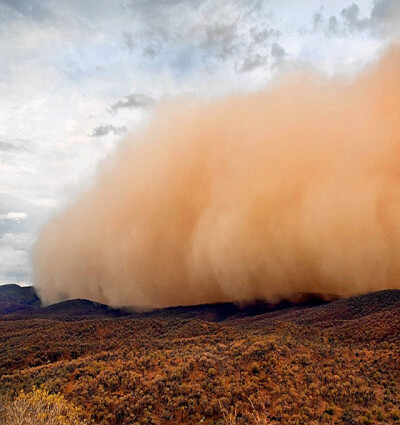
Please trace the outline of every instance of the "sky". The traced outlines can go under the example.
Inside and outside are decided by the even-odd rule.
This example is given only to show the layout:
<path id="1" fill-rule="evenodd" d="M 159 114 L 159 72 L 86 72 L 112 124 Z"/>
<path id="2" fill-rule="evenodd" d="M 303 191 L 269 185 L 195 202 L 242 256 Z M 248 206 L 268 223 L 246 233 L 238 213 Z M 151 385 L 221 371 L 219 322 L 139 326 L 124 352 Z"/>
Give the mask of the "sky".
<path id="1" fill-rule="evenodd" d="M 312 66 L 331 76 L 342 75 L 351 78 L 382 54 L 389 44 L 399 38 L 400 0 L 329 0 L 278 0 L 230 0 L 226 1 L 192 0 L 0 0 L 0 284 L 15 283 L 26 285 L 32 283 L 31 253 L 38 229 L 44 221 L 72 199 L 89 183 L 99 163 L 109 154 L 125 135 L 132 132 L 151 118 L 153 108 L 163 100 L 186 95 L 210 98 L 263 89 L 275 78 L 293 67 Z"/>

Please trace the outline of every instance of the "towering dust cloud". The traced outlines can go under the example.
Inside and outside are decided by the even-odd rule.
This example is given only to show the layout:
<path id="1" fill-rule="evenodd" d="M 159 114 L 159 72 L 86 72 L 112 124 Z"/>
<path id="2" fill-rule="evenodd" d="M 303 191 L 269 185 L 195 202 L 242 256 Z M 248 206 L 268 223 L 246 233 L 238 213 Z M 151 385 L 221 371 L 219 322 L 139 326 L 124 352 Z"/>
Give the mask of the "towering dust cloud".
<path id="1" fill-rule="evenodd" d="M 352 84 L 326 78 L 313 72 L 301 72 L 283 78 L 266 91 L 215 101 L 182 100 L 159 107 L 148 128 L 124 141 L 115 153 L 103 163 L 91 188 L 84 191 L 74 203 L 42 227 L 34 252 L 35 283 L 44 301 L 53 302 L 67 298 L 86 298 L 118 306 L 138 306 L 159 307 L 210 302 L 261 299 L 272 301 L 308 293 L 343 296 L 387 288 L 400 288 L 400 49 L 394 46 L 378 64 L 368 69 Z"/>

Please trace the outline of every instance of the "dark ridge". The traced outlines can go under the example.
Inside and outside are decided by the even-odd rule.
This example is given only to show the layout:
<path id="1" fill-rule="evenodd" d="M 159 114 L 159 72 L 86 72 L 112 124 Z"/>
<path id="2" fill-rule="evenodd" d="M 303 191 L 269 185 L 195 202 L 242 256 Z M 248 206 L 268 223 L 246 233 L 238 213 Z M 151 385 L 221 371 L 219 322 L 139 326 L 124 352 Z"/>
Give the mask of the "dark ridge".
<path id="1" fill-rule="evenodd" d="M 247 327 L 260 329 L 270 325 L 281 323 L 285 321 L 295 323 L 301 325 L 310 325 L 321 328 L 338 328 L 345 324 L 351 327 L 356 324 L 359 326 L 360 321 L 370 320 L 376 315 L 382 315 L 387 313 L 391 317 L 400 317 L 400 290 L 384 290 L 376 292 L 337 300 L 327 303 L 319 305 L 294 305 L 280 311 L 273 312 L 251 318 L 247 317 L 234 323 Z M 380 327 L 383 321 L 378 321 Z"/>
<path id="2" fill-rule="evenodd" d="M 145 317 L 163 318 L 178 317 L 185 319 L 196 319 L 219 322 L 235 318 L 257 316 L 272 312 L 286 309 L 293 306 L 302 307 L 322 305 L 326 303 L 319 295 L 311 294 L 298 294 L 298 302 L 283 301 L 273 304 L 260 300 L 240 304 L 226 302 L 222 303 L 171 307 L 141 312 L 135 311 L 135 309 L 115 308 L 89 300 L 79 299 L 64 301 L 43 307 L 33 287 L 22 287 L 13 284 L 0 286 L 0 314 L 5 315 L 13 313 L 13 318 L 30 316 L 34 317 L 72 319 L 102 316 L 119 317 L 128 315 L 136 318 Z"/>
<path id="3" fill-rule="evenodd" d="M 371 315 L 395 307 L 400 307 L 400 290 L 384 290 L 375 292 L 338 300 L 322 308 L 318 308 L 310 312 L 298 321 L 301 323 L 318 323 L 322 324 L 335 322 L 335 325 L 346 320 L 352 320 Z"/>
<path id="4" fill-rule="evenodd" d="M 0 285 L 0 314 L 7 314 L 19 311 L 32 309 L 33 308 L 40 307 L 41 303 L 39 298 L 36 293 L 35 289 L 31 286 L 23 287 L 13 284 Z"/>
<path id="5" fill-rule="evenodd" d="M 287 320 L 302 324 L 312 324 L 322 327 L 328 327 L 338 325 L 347 320 L 351 320 L 381 312 L 387 309 L 400 306 L 400 290 L 386 290 L 328 302 L 317 294 L 302 294 L 297 297 L 298 302 L 284 301 L 274 304 L 267 303 L 260 300 L 242 305 L 231 303 L 222 303 L 172 307 L 144 312 L 136 312 L 131 309 L 125 309 L 113 308 L 103 304 L 82 299 L 69 300 L 47 306 L 41 306 L 40 300 L 33 287 L 21 287 L 17 285 L 5 285 L 0 287 L 0 314 L 3 318 L 22 319 L 31 317 L 67 320 L 102 317 L 120 317 L 168 319 L 178 318 L 183 319 L 194 319 L 212 322 L 242 322 L 250 325 L 262 326 L 266 323 L 273 323 L 278 321 Z"/>
<path id="6" fill-rule="evenodd" d="M 29 305 L 40 303 L 40 299 L 39 299 L 33 286 L 28 286 L 24 287 L 16 284 L 8 284 L 4 285 L 0 285 L 0 296 L 2 299 L 6 299 L 15 301 L 19 301 L 27 303 Z"/>
<path id="7" fill-rule="evenodd" d="M 255 301 L 240 305 L 236 303 L 232 303 L 228 302 L 224 303 L 207 304 L 187 306 L 170 307 L 162 309 L 157 309 L 144 313 L 133 313 L 142 316 L 150 316 L 162 318 L 177 316 L 188 319 L 193 318 L 217 322 L 233 319 L 257 316 L 272 312 L 284 310 L 293 307 L 307 307 L 323 305 L 329 302 L 314 294 L 309 295 L 302 295 L 302 301 L 294 302 L 286 300 L 273 304 L 260 300 Z"/>
<path id="8" fill-rule="evenodd" d="M 107 316 L 113 317 L 117 317 L 129 314 L 129 313 L 121 309 L 115 309 L 103 304 L 83 299 L 74 299 L 65 301 L 47 306 L 31 312 L 32 315 L 38 315 L 63 317 L 67 318 L 72 317 Z"/>

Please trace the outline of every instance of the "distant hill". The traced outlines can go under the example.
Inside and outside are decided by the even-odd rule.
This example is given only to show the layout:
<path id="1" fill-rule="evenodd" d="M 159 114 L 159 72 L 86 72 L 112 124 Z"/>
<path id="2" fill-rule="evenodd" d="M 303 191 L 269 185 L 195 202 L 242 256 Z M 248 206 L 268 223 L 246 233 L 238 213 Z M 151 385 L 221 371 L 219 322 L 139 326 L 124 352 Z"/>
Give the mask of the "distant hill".
<path id="1" fill-rule="evenodd" d="M 304 325 L 313 325 L 322 328 L 341 326 L 350 321 L 357 320 L 386 312 L 400 311 L 400 290 L 386 290 L 329 302 L 313 295 L 306 297 L 304 301 L 297 303 L 283 301 L 277 304 L 270 304 L 260 301 L 242 306 L 232 303 L 207 304 L 190 306 L 182 306 L 151 310 L 147 312 L 135 312 L 129 309 L 117 309 L 103 304 L 81 299 L 69 300 L 43 307 L 33 287 L 21 287 L 14 284 L 0 286 L 0 314 L 4 317 L 12 316 L 13 319 L 23 319 L 31 317 L 71 320 L 100 317 L 116 317 L 129 316 L 133 318 L 176 319 L 188 320 L 192 319 L 210 322 L 224 322 L 233 326 L 256 328 L 274 325 L 286 321 Z"/>
<path id="2" fill-rule="evenodd" d="M 301 309 L 308 307 L 326 304 L 322 299 L 312 295 L 306 297 L 305 301 L 296 304 L 286 301 L 275 304 L 271 304 L 261 301 L 257 301 L 240 306 L 233 303 L 222 303 L 172 307 L 152 310 L 145 312 L 136 312 L 132 309 L 119 309 L 85 299 L 77 299 L 64 301 L 47 306 L 43 306 L 33 287 L 21 287 L 14 284 L 0 286 L 0 315 L 12 315 L 13 319 L 31 317 L 70 319 L 82 319 L 90 317 L 102 317 L 106 316 L 113 317 L 130 316 L 138 318 L 145 318 L 149 317 L 163 319 L 174 318 L 203 320 L 213 322 L 218 322 L 262 315 L 268 313 L 286 310 L 294 307 Z"/>
<path id="3" fill-rule="evenodd" d="M 29 314 L 36 316 L 43 316 L 61 318 L 85 318 L 93 316 L 104 316 L 117 317 L 129 314 L 129 312 L 121 309 L 115 309 L 103 304 L 81 299 L 75 299 L 61 302 L 37 309 L 32 310 Z"/>
<path id="4" fill-rule="evenodd" d="M 305 326 L 309 328 L 325 329 L 327 333 L 335 336 L 340 335 L 341 340 L 356 342 L 373 342 L 378 343 L 382 341 L 400 340 L 400 290 L 383 290 L 368 294 L 342 299 L 319 305 L 294 305 L 281 310 L 273 311 L 252 317 L 232 318 L 231 326 L 254 330 L 264 330 L 278 327 L 284 323 L 290 323 L 296 326 Z"/>
<path id="5" fill-rule="evenodd" d="M 5 285 L 0 285 L 0 314 L 6 314 L 15 312 L 20 311 L 24 311 L 39 307 L 40 307 L 41 303 L 39 298 L 36 293 L 33 287 L 22 287 L 18 285 L 14 284 L 9 284 Z"/>
<path id="6" fill-rule="evenodd" d="M 68 319 L 85 318 L 93 316 L 106 316 L 115 317 L 129 314 L 129 312 L 118 309 L 114 309 L 103 304 L 81 299 L 69 300 L 47 306 L 42 306 L 41 302 L 33 286 L 24 287 L 14 284 L 0 285 L 0 315 L 11 315 L 15 318 L 38 317 L 59 318 Z"/>

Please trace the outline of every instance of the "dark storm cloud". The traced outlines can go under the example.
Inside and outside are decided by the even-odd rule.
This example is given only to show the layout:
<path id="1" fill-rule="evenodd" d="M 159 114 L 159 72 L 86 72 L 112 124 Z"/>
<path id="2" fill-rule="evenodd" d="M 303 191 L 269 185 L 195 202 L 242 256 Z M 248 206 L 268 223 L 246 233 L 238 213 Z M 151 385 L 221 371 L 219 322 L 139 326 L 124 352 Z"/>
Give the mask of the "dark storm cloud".
<path id="1" fill-rule="evenodd" d="M 353 3 L 350 7 L 345 8 L 341 11 L 341 15 L 345 23 L 348 27 L 350 31 L 362 31 L 370 26 L 370 19 L 366 18 L 360 19 L 360 10 L 357 4 Z"/>
<path id="2" fill-rule="evenodd" d="M 237 51 L 237 47 L 235 43 L 237 36 L 237 32 L 238 28 L 236 23 L 225 24 L 219 23 L 215 23 L 215 24 L 207 26 L 205 30 L 206 32 L 206 39 L 204 45 L 205 49 L 215 50 L 216 55 L 224 59 L 229 56 L 233 54 Z"/>
<path id="3" fill-rule="evenodd" d="M 362 17 L 361 11 L 359 6 L 357 3 L 353 3 L 342 9 L 340 15 L 341 21 L 341 28 L 337 17 L 333 15 L 329 18 L 327 29 L 328 32 L 333 33 L 339 33 L 340 31 L 359 32 L 368 32 L 372 35 L 377 36 L 394 35 L 398 34 L 400 25 L 400 0 L 375 0 L 369 17 Z"/>
<path id="4" fill-rule="evenodd" d="M 378 31 L 389 32 L 393 31 L 398 31 L 399 27 L 400 19 L 400 2 L 397 0 L 379 0 L 374 2 L 374 6 L 371 13 L 370 24 L 372 28 L 376 28 Z"/>
<path id="5" fill-rule="evenodd" d="M 124 31 L 123 32 L 122 34 L 125 45 L 128 49 L 131 53 L 132 52 L 134 47 L 136 44 L 133 39 L 133 37 L 132 33 Z"/>
<path id="6" fill-rule="evenodd" d="M 267 56 L 263 56 L 257 53 L 257 54 L 246 57 L 241 63 L 237 63 L 235 66 L 235 70 L 237 73 L 241 73 L 250 72 L 260 67 L 265 68 L 268 62 L 268 58 Z"/>
<path id="7" fill-rule="evenodd" d="M 254 44 L 257 44 L 262 43 L 268 39 L 279 36 L 280 32 L 277 30 L 273 28 L 267 28 L 261 29 L 257 27 L 253 27 L 250 29 L 250 33 L 254 41 Z"/>
<path id="8" fill-rule="evenodd" d="M 53 15 L 53 12 L 47 6 L 45 2 L 38 0 L 0 0 L 0 17 L 7 19 L 14 19 L 20 17 L 20 16 L 32 18 L 36 20 L 41 20 L 49 17 Z"/>
<path id="9" fill-rule="evenodd" d="M 328 32 L 333 33 L 337 33 L 338 31 L 338 21 L 336 17 L 335 16 L 331 16 L 329 19 L 328 24 Z"/>
<path id="10" fill-rule="evenodd" d="M 281 59 L 287 55 L 287 54 L 285 50 L 281 45 L 277 43 L 273 43 L 271 47 L 271 56 L 276 59 L 278 60 Z"/>
<path id="11" fill-rule="evenodd" d="M 23 152 L 27 152 L 31 150 L 29 149 L 28 148 L 29 143 L 27 140 L 19 139 L 12 139 L 8 141 L 3 139 L 4 140 L 0 140 L 0 152 L 12 153 Z"/>
<path id="12" fill-rule="evenodd" d="M 133 93 L 133 94 L 126 96 L 122 99 L 111 105 L 109 109 L 110 112 L 115 112 L 119 109 L 125 109 L 123 108 L 132 109 L 136 109 L 145 108 L 151 106 L 155 103 L 154 99 L 151 96 L 144 93 Z"/>
<path id="13" fill-rule="evenodd" d="M 154 59 L 156 55 L 156 51 L 151 47 L 146 47 L 143 51 L 143 56 L 148 58 L 150 59 Z"/>
<path id="14" fill-rule="evenodd" d="M 3 141 L 0 140 L 0 151 L 6 152 L 13 151 L 19 151 L 20 149 L 20 148 L 11 143 Z"/>
<path id="15" fill-rule="evenodd" d="M 127 128 L 124 126 L 118 127 L 111 125 L 102 125 L 93 129 L 93 131 L 91 137 L 101 137 L 109 134 L 112 133 L 116 135 L 122 135 L 127 132 Z"/>
<path id="16" fill-rule="evenodd" d="M 313 21 L 313 28 L 314 30 L 318 30 L 321 26 L 323 22 L 323 17 L 321 13 L 322 12 L 318 12 L 313 15 L 312 23 Z"/>
<path id="17" fill-rule="evenodd" d="M 138 15 L 142 18 L 147 17 L 154 23 L 158 21 L 162 20 L 166 18 L 170 18 L 178 15 L 170 13 L 174 10 L 181 8 L 197 9 L 205 0 L 151 0 L 146 1 L 140 0 L 129 0 L 126 7 L 130 8 L 135 15 Z"/>

